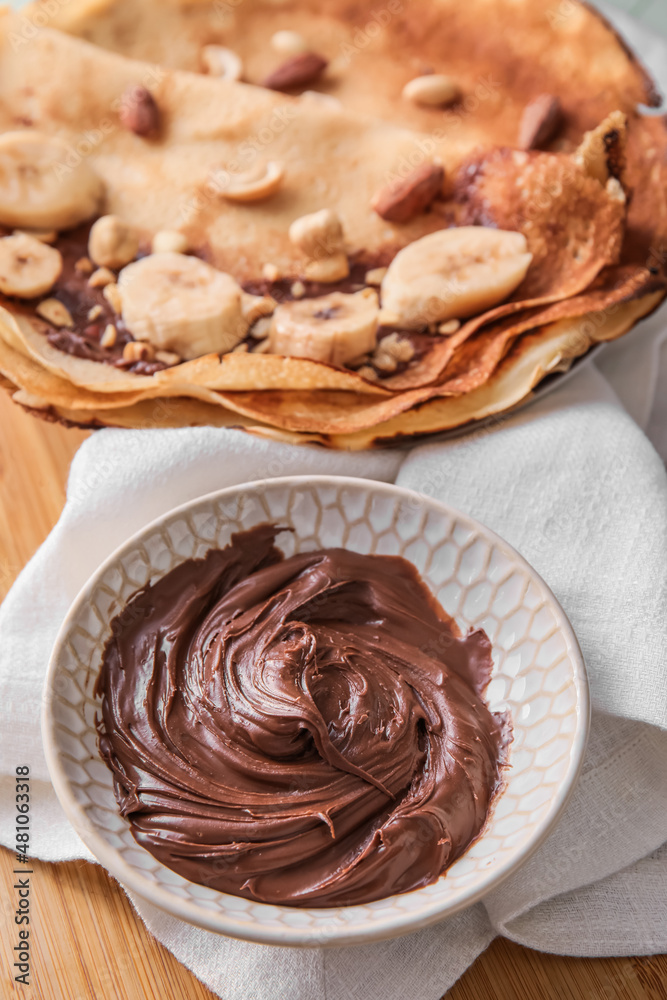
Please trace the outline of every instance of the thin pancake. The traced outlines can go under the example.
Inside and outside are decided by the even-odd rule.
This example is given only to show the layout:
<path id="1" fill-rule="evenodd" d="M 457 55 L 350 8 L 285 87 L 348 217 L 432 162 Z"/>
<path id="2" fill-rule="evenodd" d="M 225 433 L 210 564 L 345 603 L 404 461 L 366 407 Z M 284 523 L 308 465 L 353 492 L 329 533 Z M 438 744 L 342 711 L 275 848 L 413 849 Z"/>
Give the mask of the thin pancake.
<path id="1" fill-rule="evenodd" d="M 251 355 L 208 356 L 147 378 L 45 349 L 41 322 L 0 323 L 0 335 L 16 354 L 39 362 L 54 378 L 59 401 L 84 389 L 67 410 L 105 412 L 130 399 L 188 395 L 205 407 L 250 407 L 264 421 L 327 434 L 363 432 L 373 421 L 406 420 L 409 407 L 445 414 L 433 396 L 474 394 L 490 385 L 502 393 L 510 383 L 495 377 L 509 362 L 521 366 L 521 346 L 536 327 L 590 312 L 594 341 L 621 302 L 649 292 L 661 278 L 645 269 L 664 262 L 667 239 L 667 136 L 664 119 L 643 119 L 635 105 L 656 102 L 650 82 L 636 61 L 601 17 L 577 3 L 563 18 L 548 0 L 512 0 L 512 36 L 505 33 L 508 0 L 417 0 L 390 11 L 377 32 L 356 36 L 376 13 L 371 4 L 332 0 L 324 12 L 313 0 L 294 0 L 287 8 L 254 0 L 228 5 L 180 0 L 70 0 L 50 22 L 125 54 L 197 70 L 201 45 L 217 41 L 241 52 L 248 81 L 256 84 L 273 67 L 269 36 L 279 28 L 297 28 L 333 61 L 318 89 L 340 96 L 343 110 L 241 84 L 147 67 L 44 29 L 22 44 L 24 20 L 3 18 L 4 44 L 0 48 L 0 128 L 33 125 L 69 140 L 75 155 L 87 155 L 108 184 L 108 208 L 140 226 L 145 234 L 184 222 L 191 244 L 208 259 L 241 277 L 254 277 L 267 261 L 297 272 L 302 262 L 286 236 L 289 221 L 326 203 L 343 214 L 350 250 L 373 263 L 388 261 L 403 244 L 444 225 L 472 221 L 523 231 L 535 258 L 525 282 L 510 302 L 466 324 L 454 336 L 438 341 L 421 361 L 376 386 L 353 374 L 308 361 Z M 371 194 L 389 175 L 436 155 L 443 159 L 457 202 L 438 206 L 407 227 L 385 224 L 369 209 Z M 625 208 L 617 185 L 607 189 L 569 159 L 583 133 L 617 110 L 629 119 L 625 182 L 630 193 L 628 232 L 623 246 Z M 232 205 L 212 194 L 206 182 L 213 167 L 230 168 L 244 146 L 257 158 L 281 158 L 288 168 L 289 188 L 261 205 Z M 565 122 L 551 144 L 561 155 L 512 152 L 514 143 L 525 104 L 540 93 L 559 94 Z M 118 127 L 118 101 L 126 86 L 147 82 L 163 111 L 165 126 L 159 142 L 146 142 Z M 431 68 L 457 77 L 464 99 L 447 112 L 416 108 L 399 98 L 405 81 Z M 387 122 L 358 117 L 359 109 Z M 48 398 L 48 379 L 38 384 Z M 593 44 L 599 59 L 586 58 Z M 619 258 L 627 269 L 612 271 Z"/>

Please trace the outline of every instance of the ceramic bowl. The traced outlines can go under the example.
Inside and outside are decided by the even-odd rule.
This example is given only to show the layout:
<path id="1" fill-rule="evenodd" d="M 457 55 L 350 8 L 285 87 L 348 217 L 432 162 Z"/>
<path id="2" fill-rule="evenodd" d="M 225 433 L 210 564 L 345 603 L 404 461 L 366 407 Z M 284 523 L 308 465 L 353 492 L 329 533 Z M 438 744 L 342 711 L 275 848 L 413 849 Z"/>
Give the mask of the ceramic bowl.
<path id="1" fill-rule="evenodd" d="M 441 503 L 397 487 L 355 479 L 327 477 L 293 477 L 246 484 L 200 498 L 166 514 L 126 542 L 98 570 L 74 602 L 56 642 L 46 681 L 43 715 L 44 744 L 54 787 L 70 820 L 92 853 L 123 885 L 173 915 L 205 929 L 254 942 L 304 946 L 341 945 L 375 940 L 415 931 L 471 905 L 516 869 L 547 836 L 566 804 L 582 762 L 589 722 L 588 688 L 582 655 L 568 619 L 544 581 L 511 546 L 475 520 Z M 483 627 L 493 644 L 494 673 L 486 695 L 492 710 L 509 709 L 514 729 L 505 785 L 481 837 L 432 885 L 365 905 L 320 909 L 260 904 L 194 884 L 173 873 L 137 844 L 115 803 L 111 773 L 98 755 L 95 720 L 100 706 L 92 692 L 112 620 L 137 590 L 183 561 L 228 544 L 232 533 L 270 520 L 293 528 L 294 532 L 280 535 L 277 543 L 287 556 L 299 551 L 338 546 L 365 553 L 401 555 L 412 562 L 447 611 L 463 629 Z"/>

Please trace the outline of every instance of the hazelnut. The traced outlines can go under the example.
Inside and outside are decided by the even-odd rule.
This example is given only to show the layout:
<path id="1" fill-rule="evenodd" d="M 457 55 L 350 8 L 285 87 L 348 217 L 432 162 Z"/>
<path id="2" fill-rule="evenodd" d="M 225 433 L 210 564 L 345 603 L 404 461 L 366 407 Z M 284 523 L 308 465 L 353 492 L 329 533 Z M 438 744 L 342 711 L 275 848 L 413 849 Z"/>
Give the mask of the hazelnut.
<path id="1" fill-rule="evenodd" d="M 337 212 L 330 209 L 324 209 L 317 212 L 300 217 L 292 223 L 289 229 L 289 239 L 311 259 L 319 259 L 332 256 L 344 250 L 344 239 L 342 222 Z"/>
<path id="2" fill-rule="evenodd" d="M 147 361 L 154 360 L 155 354 L 154 348 L 148 343 L 136 341 L 131 341 L 124 346 L 123 351 L 123 360 L 132 362 Z"/>
<path id="3" fill-rule="evenodd" d="M 98 219 L 91 228 L 88 247 L 89 255 L 98 266 L 110 268 L 121 268 L 135 259 L 139 248 L 139 239 L 135 230 L 115 215 L 107 215 Z"/>

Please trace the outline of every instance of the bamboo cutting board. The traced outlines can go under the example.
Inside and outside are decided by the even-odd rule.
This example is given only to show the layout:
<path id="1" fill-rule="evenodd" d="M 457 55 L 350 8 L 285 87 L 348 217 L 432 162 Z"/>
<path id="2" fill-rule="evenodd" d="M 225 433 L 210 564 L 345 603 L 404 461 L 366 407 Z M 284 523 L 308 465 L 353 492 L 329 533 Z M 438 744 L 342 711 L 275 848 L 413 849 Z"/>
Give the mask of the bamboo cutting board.
<path id="1" fill-rule="evenodd" d="M 15 997 L 36 1000 L 215 1000 L 212 994 L 145 930 L 122 889 L 102 868 L 82 861 L 63 864 L 31 863 L 31 987 L 18 986 L 13 982 L 12 949 L 19 942 L 15 923 L 14 854 L 0 848 L 0 948 L 2 952 L 2 999 Z M 87 434 L 43 423 L 21 412 L 4 393 L 0 394 L 0 598 L 4 596 L 25 563 L 47 535 L 63 508 L 69 463 Z M 534 952 L 498 938 L 448 994 L 447 1000 L 657 1000 L 667 1000 L 667 957 L 597 960 L 571 959 Z"/>

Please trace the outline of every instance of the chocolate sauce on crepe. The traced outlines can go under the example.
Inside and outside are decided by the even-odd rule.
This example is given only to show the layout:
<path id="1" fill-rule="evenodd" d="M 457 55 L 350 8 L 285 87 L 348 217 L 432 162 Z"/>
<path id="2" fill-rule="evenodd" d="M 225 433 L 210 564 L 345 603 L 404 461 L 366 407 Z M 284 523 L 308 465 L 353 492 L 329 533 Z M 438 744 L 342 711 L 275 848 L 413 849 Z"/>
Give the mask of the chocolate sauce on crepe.
<path id="1" fill-rule="evenodd" d="M 114 622 L 95 691 L 103 698 L 98 746 L 113 774 L 116 797 L 137 841 L 164 864 L 193 882 L 266 903 L 322 907 L 365 903 L 432 883 L 479 836 L 498 788 L 510 738 L 508 719 L 490 712 L 482 697 L 491 673 L 491 643 L 480 629 L 463 637 L 409 562 L 397 557 L 362 555 L 338 548 L 284 557 L 273 542 L 282 529 L 267 523 L 233 537 L 230 545 L 199 560 L 188 560 L 136 595 Z"/>

